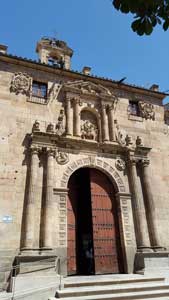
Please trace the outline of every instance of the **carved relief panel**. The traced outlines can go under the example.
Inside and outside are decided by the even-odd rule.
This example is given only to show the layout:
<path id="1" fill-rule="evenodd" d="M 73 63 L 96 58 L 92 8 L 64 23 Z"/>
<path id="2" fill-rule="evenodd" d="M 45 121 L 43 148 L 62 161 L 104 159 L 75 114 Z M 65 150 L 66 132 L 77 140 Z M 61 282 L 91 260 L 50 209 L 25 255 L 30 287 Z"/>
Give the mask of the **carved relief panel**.
<path id="1" fill-rule="evenodd" d="M 81 130 L 81 137 L 82 139 L 98 141 L 99 133 L 99 128 L 97 119 L 95 115 L 91 112 L 87 110 L 82 110 L 81 113 L 81 122 L 80 126 Z"/>

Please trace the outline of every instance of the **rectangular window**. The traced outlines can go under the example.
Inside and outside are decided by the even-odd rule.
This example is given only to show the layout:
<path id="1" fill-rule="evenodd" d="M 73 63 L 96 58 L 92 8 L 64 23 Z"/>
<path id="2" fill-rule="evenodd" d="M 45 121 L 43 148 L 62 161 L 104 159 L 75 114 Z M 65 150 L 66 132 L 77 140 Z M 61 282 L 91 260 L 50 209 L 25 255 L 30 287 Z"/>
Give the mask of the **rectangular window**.
<path id="1" fill-rule="evenodd" d="M 32 88 L 32 96 L 36 97 L 41 98 L 47 99 L 47 85 L 46 83 L 36 82 L 38 81 L 33 81 Z"/>
<path id="2" fill-rule="evenodd" d="M 140 116 L 140 114 L 138 102 L 134 101 L 129 101 L 129 112 L 131 115 Z"/>

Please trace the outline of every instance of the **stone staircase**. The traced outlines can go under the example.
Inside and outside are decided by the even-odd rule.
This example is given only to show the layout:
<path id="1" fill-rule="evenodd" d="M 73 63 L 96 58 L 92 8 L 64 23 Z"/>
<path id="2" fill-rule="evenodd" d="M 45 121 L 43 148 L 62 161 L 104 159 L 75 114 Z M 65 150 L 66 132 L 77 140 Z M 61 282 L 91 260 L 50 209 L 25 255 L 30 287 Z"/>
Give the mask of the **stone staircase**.
<path id="1" fill-rule="evenodd" d="M 141 300 L 146 299 L 152 300 L 154 299 L 169 300 L 169 283 L 167 283 L 163 277 L 151 277 L 135 275 L 123 275 L 119 276 L 111 275 L 113 276 L 107 275 L 109 276 L 94 276 L 84 277 L 80 279 L 80 277 L 68 278 L 64 280 L 64 286 L 61 290 L 57 290 L 55 298 L 51 297 L 49 300 L 53 300 L 57 298 L 61 300 L 109 300 L 114 299 L 118 300 L 133 299 L 137 299 Z"/>

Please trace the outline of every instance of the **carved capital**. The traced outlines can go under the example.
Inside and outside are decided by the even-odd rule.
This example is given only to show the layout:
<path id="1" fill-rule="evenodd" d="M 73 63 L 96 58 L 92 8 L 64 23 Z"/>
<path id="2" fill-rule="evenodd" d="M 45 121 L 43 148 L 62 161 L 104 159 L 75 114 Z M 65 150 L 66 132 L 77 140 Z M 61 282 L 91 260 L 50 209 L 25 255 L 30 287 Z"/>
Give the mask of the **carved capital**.
<path id="1" fill-rule="evenodd" d="M 40 147 L 33 145 L 31 145 L 30 149 L 31 155 L 38 155 L 40 153 L 41 149 Z"/>
<path id="2" fill-rule="evenodd" d="M 112 103 L 107 105 L 107 109 L 108 111 L 112 111 L 113 110 L 114 112 L 115 106 L 115 101 L 113 102 Z"/>
<path id="3" fill-rule="evenodd" d="M 130 156 L 127 160 L 127 164 L 130 166 L 135 166 L 138 162 L 139 161 L 138 158 L 137 158 L 134 156 Z"/>
<path id="4" fill-rule="evenodd" d="M 141 161 L 141 166 L 144 167 L 148 167 L 150 163 L 150 159 L 148 158 L 143 158 Z"/>
<path id="5" fill-rule="evenodd" d="M 50 157 L 55 157 L 56 152 L 55 149 L 49 148 L 47 148 L 46 153 L 47 151 L 47 156 Z"/>

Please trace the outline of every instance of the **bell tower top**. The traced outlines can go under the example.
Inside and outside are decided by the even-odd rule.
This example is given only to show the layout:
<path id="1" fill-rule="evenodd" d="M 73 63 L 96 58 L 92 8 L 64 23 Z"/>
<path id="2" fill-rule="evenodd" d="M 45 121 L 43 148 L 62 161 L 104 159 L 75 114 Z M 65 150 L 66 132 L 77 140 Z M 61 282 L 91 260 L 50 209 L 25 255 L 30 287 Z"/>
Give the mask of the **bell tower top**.
<path id="1" fill-rule="evenodd" d="M 73 54 L 73 50 L 67 46 L 66 42 L 53 38 L 49 38 L 44 37 L 37 43 L 36 50 L 37 54 L 38 52 L 40 62 L 42 63 L 49 64 L 61 67 L 61 68 L 70 69 L 71 65 L 71 58 Z"/>

